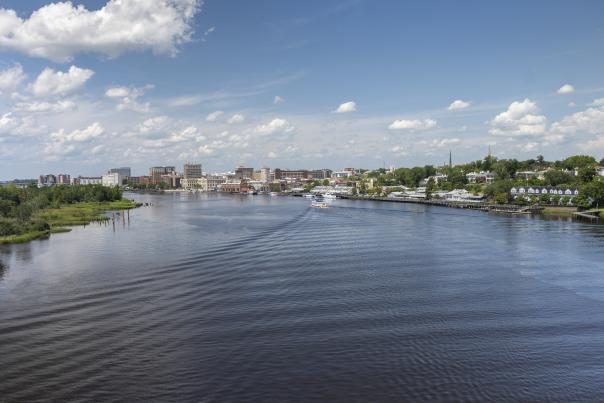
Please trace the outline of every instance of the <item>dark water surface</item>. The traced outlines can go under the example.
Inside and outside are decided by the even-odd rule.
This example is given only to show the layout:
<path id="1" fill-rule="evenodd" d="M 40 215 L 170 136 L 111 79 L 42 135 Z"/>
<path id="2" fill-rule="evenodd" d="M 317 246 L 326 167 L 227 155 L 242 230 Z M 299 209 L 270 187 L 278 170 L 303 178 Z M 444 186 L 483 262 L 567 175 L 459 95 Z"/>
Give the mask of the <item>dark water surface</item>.
<path id="1" fill-rule="evenodd" d="M 93 225 L 24 245 L 0 246 L 0 401 L 118 401 L 407 401 L 412 400 L 595 401 L 604 399 L 604 226 L 516 217 L 496 216 L 478 212 L 414 205 L 339 200 L 328 210 L 309 209 L 309 201 L 294 197 L 178 195 L 136 196 L 155 204 L 130 212 L 130 218 L 105 225 Z"/>

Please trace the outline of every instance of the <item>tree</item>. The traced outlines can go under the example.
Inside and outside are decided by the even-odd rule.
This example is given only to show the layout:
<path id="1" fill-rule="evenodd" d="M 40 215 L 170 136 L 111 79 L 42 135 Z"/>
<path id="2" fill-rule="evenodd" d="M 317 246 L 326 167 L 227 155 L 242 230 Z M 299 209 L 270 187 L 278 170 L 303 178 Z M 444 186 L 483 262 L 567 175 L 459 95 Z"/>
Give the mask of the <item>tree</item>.
<path id="1" fill-rule="evenodd" d="M 599 165 L 604 166 L 604 158 L 602 158 L 599 163 Z"/>
<path id="2" fill-rule="evenodd" d="M 540 166 L 540 167 L 544 165 L 544 159 L 543 155 L 538 155 L 536 159 L 537 164 Z"/>
<path id="3" fill-rule="evenodd" d="M 551 170 L 545 173 L 545 179 L 548 185 L 554 186 L 558 186 L 562 184 L 572 184 L 574 181 L 574 176 L 565 172 L 558 170 Z"/>
<path id="4" fill-rule="evenodd" d="M 578 177 L 581 182 L 591 182 L 593 179 L 597 174 L 596 170 L 594 166 L 586 166 L 579 168 L 578 175 Z"/>
<path id="5" fill-rule="evenodd" d="M 508 203 L 510 199 L 510 195 L 507 193 L 498 193 L 494 195 L 493 200 L 495 203 L 500 204 L 506 204 Z"/>
<path id="6" fill-rule="evenodd" d="M 448 175 L 447 180 L 453 187 L 454 188 L 460 188 L 464 186 L 467 182 L 467 179 L 465 175 L 460 169 L 456 168 L 451 168 L 447 174 Z"/>
<path id="7" fill-rule="evenodd" d="M 426 185 L 426 190 L 425 195 L 426 193 L 426 199 L 431 199 L 432 195 L 432 194 L 436 188 L 436 184 L 435 183 L 434 178 L 431 177 L 428 181 Z"/>
<path id="8" fill-rule="evenodd" d="M 596 164 L 596 160 L 592 156 L 582 155 L 577 155 L 566 158 L 562 163 L 566 169 L 571 170 L 577 168 L 582 168 L 588 166 L 592 166 Z"/>
<path id="9" fill-rule="evenodd" d="M 585 184 L 581 187 L 580 191 L 580 195 L 589 201 L 589 207 L 594 206 L 601 207 L 599 206 L 604 206 L 604 181 L 600 180 L 595 180 Z"/>

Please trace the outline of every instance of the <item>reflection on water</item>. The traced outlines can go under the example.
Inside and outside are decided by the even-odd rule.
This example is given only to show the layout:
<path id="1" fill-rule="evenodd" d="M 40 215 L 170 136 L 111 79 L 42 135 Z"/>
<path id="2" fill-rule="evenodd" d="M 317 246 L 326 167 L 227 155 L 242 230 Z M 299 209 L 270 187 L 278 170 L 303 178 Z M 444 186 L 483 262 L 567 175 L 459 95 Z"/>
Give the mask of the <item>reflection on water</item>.
<path id="1" fill-rule="evenodd" d="M 359 201 L 337 201 L 328 209 L 310 209 L 308 200 L 282 197 L 169 194 L 135 196 L 153 205 L 115 216 L 115 221 L 74 228 L 71 233 L 53 235 L 49 240 L 0 248 L 0 368 L 0 397 L 9 401 L 55 400 L 250 401 L 398 401 L 402 400 L 597 401 L 603 396 L 604 358 L 604 226 L 579 224 L 573 221 L 491 215 L 480 212 L 413 205 Z"/>

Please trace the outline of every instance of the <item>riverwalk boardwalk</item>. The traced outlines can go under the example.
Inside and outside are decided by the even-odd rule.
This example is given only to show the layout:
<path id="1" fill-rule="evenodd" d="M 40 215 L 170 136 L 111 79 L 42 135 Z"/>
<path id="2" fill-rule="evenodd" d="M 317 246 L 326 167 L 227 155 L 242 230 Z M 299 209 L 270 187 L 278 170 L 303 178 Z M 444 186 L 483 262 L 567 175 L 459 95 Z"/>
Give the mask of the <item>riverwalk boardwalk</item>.
<path id="1" fill-rule="evenodd" d="M 390 202 L 412 203 L 454 208 L 469 209 L 484 211 L 517 214 L 536 214 L 542 212 L 544 208 L 541 206 L 523 206 L 507 204 L 496 204 L 485 202 L 455 201 L 435 199 L 425 200 L 427 199 L 422 199 L 399 197 L 394 198 L 384 197 L 349 196 L 344 195 L 338 197 L 343 199 L 358 200 L 364 200 Z"/>

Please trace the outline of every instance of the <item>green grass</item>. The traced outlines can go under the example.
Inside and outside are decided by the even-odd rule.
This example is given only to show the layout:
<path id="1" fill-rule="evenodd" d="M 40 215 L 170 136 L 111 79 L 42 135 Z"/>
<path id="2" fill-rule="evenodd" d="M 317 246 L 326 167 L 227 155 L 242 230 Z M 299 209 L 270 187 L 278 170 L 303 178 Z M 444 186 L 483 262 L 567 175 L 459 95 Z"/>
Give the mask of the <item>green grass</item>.
<path id="1" fill-rule="evenodd" d="M 18 235 L 13 235 L 0 237 L 0 244 L 8 244 L 28 242 L 32 240 L 47 237 L 53 233 L 60 233 L 72 231 L 66 227 L 77 225 L 86 225 L 95 222 L 106 221 L 111 218 L 103 214 L 108 211 L 115 211 L 131 209 L 141 206 L 143 204 L 134 202 L 130 200 L 125 199 L 112 202 L 98 202 L 80 203 L 69 205 L 64 205 L 59 208 L 47 209 L 41 211 L 36 215 L 50 224 L 50 231 L 33 231 Z"/>
<path id="2" fill-rule="evenodd" d="M 571 215 L 578 210 L 574 207 L 561 207 L 549 206 L 545 206 L 541 214 L 550 215 L 567 216 L 571 216 Z"/>
<path id="3" fill-rule="evenodd" d="M 48 237 L 49 233 L 48 231 L 31 231 L 33 232 L 23 233 L 25 234 L 6 236 L 0 237 L 0 244 L 8 244 L 23 243 L 31 241 L 37 239 Z"/>
<path id="4" fill-rule="evenodd" d="M 105 212 L 110 211 L 132 209 L 141 205 L 129 200 L 119 200 L 121 201 L 94 203 L 79 203 L 71 205 L 66 205 L 53 209 L 46 209 L 39 213 L 39 217 L 47 221 L 51 226 L 51 228 L 79 225 L 86 225 L 92 222 L 97 222 L 109 220 L 108 216 L 104 215 Z"/>

